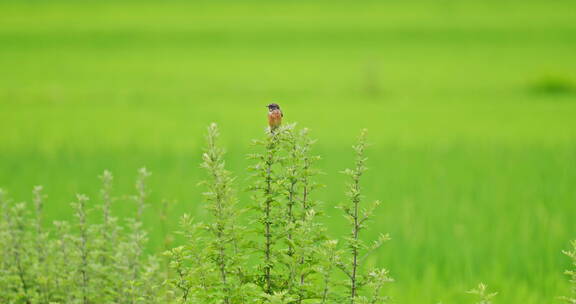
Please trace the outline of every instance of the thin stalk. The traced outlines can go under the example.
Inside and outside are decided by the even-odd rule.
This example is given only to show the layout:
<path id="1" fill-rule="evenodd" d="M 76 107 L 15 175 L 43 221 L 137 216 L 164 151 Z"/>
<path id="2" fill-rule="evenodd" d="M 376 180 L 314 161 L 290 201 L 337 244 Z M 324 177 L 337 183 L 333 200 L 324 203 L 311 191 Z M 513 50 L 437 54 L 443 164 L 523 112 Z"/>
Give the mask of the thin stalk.
<path id="1" fill-rule="evenodd" d="M 344 210 L 351 222 L 352 226 L 351 238 L 348 244 L 351 250 L 352 262 L 351 269 L 345 271 L 349 278 L 350 282 L 350 303 L 355 304 L 358 292 L 359 284 L 358 280 L 359 262 L 359 258 L 361 243 L 359 237 L 360 231 L 362 228 L 362 220 L 359 214 L 360 212 L 361 194 L 360 180 L 365 170 L 365 163 L 364 152 L 366 145 L 365 139 L 366 135 L 366 130 L 363 130 L 360 136 L 358 143 L 354 147 L 356 154 L 355 168 L 345 170 L 344 173 L 349 175 L 351 178 L 350 188 L 348 194 L 352 207 L 344 207 Z"/>
<path id="2" fill-rule="evenodd" d="M 76 214 L 80 234 L 79 239 L 78 248 L 80 255 L 80 261 L 79 270 L 81 278 L 82 304 L 89 304 L 88 289 L 89 282 L 88 269 L 88 230 L 86 208 L 86 201 L 89 199 L 84 195 L 77 195 L 77 203 L 75 204 Z"/>
<path id="3" fill-rule="evenodd" d="M 291 167 L 288 168 L 288 177 L 290 182 L 288 192 L 287 212 L 288 222 L 290 226 L 295 224 L 294 210 L 296 192 L 296 188 L 298 183 L 298 161 L 299 163 L 298 154 L 298 147 L 296 139 L 293 134 L 293 130 L 290 130 L 290 139 L 291 143 L 290 160 Z M 293 256 L 295 252 L 292 243 L 292 228 L 289 228 L 287 234 L 287 239 L 289 240 L 288 247 L 288 256 Z"/>
<path id="4" fill-rule="evenodd" d="M 11 250 L 13 261 L 16 266 L 16 273 L 24 294 L 23 293 L 24 302 L 28 304 L 32 303 L 29 293 L 31 287 L 27 279 L 27 272 L 24 264 L 22 255 L 25 253 L 22 248 L 22 244 L 24 240 L 25 227 L 24 220 L 25 215 L 24 213 L 25 207 L 24 203 L 17 204 L 10 209 L 5 201 L 6 208 L 10 213 L 6 212 L 6 218 L 11 244 Z"/>
<path id="5" fill-rule="evenodd" d="M 310 141 L 308 141 L 306 135 L 306 128 L 303 133 L 301 133 L 305 141 L 304 142 L 302 161 L 302 172 L 301 176 L 302 194 L 301 201 L 302 207 L 302 211 L 301 220 L 303 224 L 306 220 L 307 215 L 310 208 L 309 203 L 310 182 L 309 178 L 310 176 L 309 172 L 311 165 L 311 159 L 308 153 L 310 148 Z M 299 282 L 300 286 L 304 286 L 306 277 L 307 276 L 303 273 L 300 274 Z M 305 262 L 305 257 L 303 254 L 299 261 L 301 269 Z M 304 300 L 303 294 L 301 292 L 297 300 L 299 304 Z"/>
<path id="6" fill-rule="evenodd" d="M 293 210 L 295 203 L 294 196 L 295 198 L 295 190 L 297 182 L 296 179 L 293 179 L 290 184 L 288 200 L 287 207 L 287 211 L 288 223 L 290 224 L 294 224 L 295 220 Z M 288 253 L 289 257 L 294 255 L 294 249 L 291 241 L 292 239 L 292 233 L 291 229 L 289 229 L 287 235 L 287 239 L 289 240 Z"/>
<path id="7" fill-rule="evenodd" d="M 357 290 L 357 278 L 358 258 L 358 254 L 359 254 L 357 245 L 352 247 L 353 261 L 351 278 L 351 304 L 354 304 L 355 302 Z M 353 238 L 355 243 L 357 244 L 359 236 L 359 232 L 360 226 L 359 228 L 358 214 L 359 204 L 360 200 L 358 195 L 353 200 L 354 207 L 354 211 L 353 220 L 354 220 L 353 227 Z M 354 183 L 354 188 L 357 194 L 360 190 L 359 185 L 359 175 Z"/>
<path id="8" fill-rule="evenodd" d="M 273 141 L 271 141 L 268 147 L 268 157 L 266 163 L 266 181 L 265 198 L 265 240 L 265 261 L 264 272 L 266 285 L 265 288 L 266 293 L 271 294 L 271 237 L 272 239 L 271 230 L 271 214 L 272 194 L 272 178 L 271 174 L 273 161 L 273 155 L 272 151 L 273 147 Z M 270 136 L 274 136 L 273 134 Z"/>
<path id="9" fill-rule="evenodd" d="M 264 278 L 265 280 L 265 292 L 268 294 L 272 294 L 272 277 L 271 273 L 272 269 L 272 248 L 273 244 L 272 227 L 273 220 L 272 215 L 272 211 L 274 200 L 274 192 L 272 186 L 273 181 L 272 170 L 275 161 L 277 140 L 278 132 L 269 133 L 268 142 L 266 146 L 265 169 L 264 209 L 264 216 L 265 252 Z"/>
<path id="10" fill-rule="evenodd" d="M 207 138 L 208 146 L 203 156 L 204 161 L 201 166 L 211 174 L 211 179 L 207 184 L 210 191 L 204 194 L 209 204 L 207 207 L 214 217 L 216 224 L 210 230 L 215 236 L 213 243 L 217 249 L 215 261 L 219 270 L 221 284 L 224 292 L 224 303 L 229 304 L 232 296 L 228 277 L 230 272 L 227 265 L 233 265 L 232 258 L 227 251 L 227 243 L 231 242 L 234 247 L 235 237 L 234 232 L 231 227 L 233 213 L 231 209 L 233 202 L 231 195 L 231 184 L 233 179 L 229 176 L 229 172 L 225 169 L 223 156 L 225 152 L 216 145 L 216 141 L 219 135 L 217 125 L 213 123 L 208 129 L 208 134 Z"/>
<path id="11" fill-rule="evenodd" d="M 35 208 L 35 212 L 34 225 L 36 230 L 35 232 L 36 254 L 38 265 L 38 269 L 37 271 L 39 275 L 46 274 L 47 272 L 45 260 L 46 260 L 46 250 L 45 245 L 46 241 L 43 229 L 42 230 L 43 207 L 43 200 L 44 196 L 42 193 L 43 186 L 35 186 L 33 190 L 33 200 Z M 44 281 L 45 282 L 38 282 L 38 290 L 42 298 L 44 303 L 49 303 L 49 291 L 48 282 Z"/>

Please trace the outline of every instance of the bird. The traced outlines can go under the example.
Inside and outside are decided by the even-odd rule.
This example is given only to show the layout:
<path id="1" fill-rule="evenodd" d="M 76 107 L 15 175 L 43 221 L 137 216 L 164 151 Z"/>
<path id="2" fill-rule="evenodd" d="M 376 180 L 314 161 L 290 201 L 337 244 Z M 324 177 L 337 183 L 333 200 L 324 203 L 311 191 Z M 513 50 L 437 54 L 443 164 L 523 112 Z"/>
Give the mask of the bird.
<path id="1" fill-rule="evenodd" d="M 268 123 L 271 131 L 273 132 L 281 125 L 283 114 L 281 110 L 279 105 L 275 103 L 272 103 L 266 106 L 269 110 L 268 117 Z"/>

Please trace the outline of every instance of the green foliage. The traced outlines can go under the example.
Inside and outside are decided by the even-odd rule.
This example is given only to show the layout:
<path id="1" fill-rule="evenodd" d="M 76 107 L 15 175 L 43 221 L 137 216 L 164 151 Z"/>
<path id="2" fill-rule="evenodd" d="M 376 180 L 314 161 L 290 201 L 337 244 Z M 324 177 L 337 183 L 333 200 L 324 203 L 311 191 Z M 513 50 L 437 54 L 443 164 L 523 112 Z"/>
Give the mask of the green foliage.
<path id="1" fill-rule="evenodd" d="M 168 294 L 178 303 L 350 303 L 384 303 L 387 298 L 379 295 L 384 283 L 390 281 L 387 271 L 375 269 L 361 279 L 358 274 L 358 286 L 370 285 L 372 291 L 360 296 L 359 292 L 352 295 L 343 291 L 340 281 L 334 274 L 334 270 L 341 262 L 341 253 L 337 241 L 328 239 L 325 229 L 318 219 L 321 209 L 319 203 L 310 195 L 320 186 L 313 180 L 318 171 L 313 167 L 318 158 L 310 153 L 314 141 L 309 138 L 307 129 L 297 130 L 295 125 L 285 125 L 272 131 L 268 130 L 265 138 L 254 142 L 259 150 L 249 156 L 255 163 L 250 167 L 253 176 L 249 188 L 253 192 L 249 212 L 238 209 L 233 183 L 234 179 L 226 169 L 223 150 L 216 143 L 219 135 L 216 125 L 212 124 L 208 129 L 207 147 L 204 153 L 202 167 L 207 171 L 207 180 L 201 184 L 207 189 L 204 193 L 205 207 L 210 215 L 208 223 L 196 222 L 187 214 L 181 218 L 181 232 L 187 243 L 165 252 L 174 275 L 167 281 L 169 288 Z M 367 208 L 362 214 L 362 225 L 370 217 L 372 208 Z M 370 250 L 376 249 L 386 237 L 382 238 L 373 245 L 364 247 Z M 246 217 L 249 229 L 239 225 Z M 358 272 L 362 265 L 358 264 L 354 266 Z M 362 142 L 357 149 L 365 149 Z M 360 244 L 361 240 L 357 237 L 354 242 Z M 364 159 L 360 156 L 363 171 Z"/>
<path id="2" fill-rule="evenodd" d="M 140 222 L 148 200 L 147 179 L 152 175 L 145 168 L 139 169 L 134 196 L 127 196 L 135 208 L 134 216 L 121 222 L 112 214 L 112 205 L 121 200 L 113 195 L 113 175 L 106 170 L 100 177 L 102 184 L 98 203 L 92 204 L 86 195 L 78 194 L 72 205 L 74 216 L 71 222 L 57 221 L 49 228 L 42 225 L 46 197 L 41 186 L 33 187 L 31 204 L 13 202 L 0 188 L 0 303 L 215 303 L 236 304 L 247 303 L 316 304 L 339 303 L 376 304 L 390 302 L 383 289 L 392 280 L 387 269 L 369 267 L 366 258 L 390 238 L 385 233 L 369 244 L 363 240 L 368 224 L 381 203 L 366 204 L 361 183 L 366 170 L 366 130 L 362 131 L 358 143 L 353 147 L 356 154 L 355 167 L 343 171 L 349 178 L 346 202 L 338 206 L 350 226 L 349 235 L 339 240 L 331 239 L 321 221 L 322 207 L 311 195 L 320 185 L 314 180 L 318 172 L 313 166 L 319 158 L 311 153 L 313 143 L 306 129 L 297 130 L 295 125 L 286 125 L 266 134 L 264 139 L 255 142 L 258 150 L 250 156 L 254 163 L 251 169 L 253 174 L 249 188 L 253 194 L 249 210 L 241 209 L 233 175 L 226 169 L 223 150 L 218 144 L 219 133 L 216 124 L 208 127 L 207 142 L 201 166 L 206 172 L 206 180 L 201 183 L 205 189 L 203 203 L 209 215 L 205 222 L 196 221 L 187 213 L 180 218 L 180 233 L 185 243 L 164 252 L 168 269 L 162 269 L 158 257 L 144 253 L 147 234 Z M 496 293 L 489 293 L 483 283 L 469 292 L 478 296 L 478 304 L 490 304 Z M 576 241 L 572 250 L 565 252 L 576 263 Z M 567 271 L 572 283 L 576 281 L 574 271 Z M 569 303 L 575 303 L 573 295 L 562 299 Z"/>
<path id="3" fill-rule="evenodd" d="M 367 207 L 363 207 L 363 198 L 360 181 L 362 176 L 367 169 L 365 164 L 367 160 L 364 154 L 366 147 L 366 130 L 363 130 L 360 136 L 357 144 L 353 147 L 356 153 L 356 161 L 354 169 L 346 169 L 343 173 L 349 176 L 351 181 L 349 182 L 347 195 L 349 199 L 349 203 L 338 206 L 344 213 L 345 217 L 351 226 L 351 231 L 350 236 L 345 239 L 348 248 L 349 258 L 337 262 L 338 267 L 343 271 L 348 278 L 347 284 L 350 296 L 350 303 L 385 303 L 388 299 L 380 295 L 381 287 L 387 282 L 393 281 L 388 275 L 388 271 L 384 269 L 374 269 L 367 276 L 360 273 L 362 263 L 367 256 L 373 251 L 379 248 L 385 241 L 389 240 L 389 235 L 381 235 L 373 244 L 369 245 L 365 244 L 360 237 L 360 232 L 365 229 L 367 223 L 380 203 L 376 201 Z M 360 295 L 360 290 L 367 285 L 371 286 L 372 293 L 369 297 Z"/>
<path id="4" fill-rule="evenodd" d="M 489 292 L 486 285 L 482 283 L 480 283 L 477 287 L 467 292 L 469 293 L 477 296 L 479 301 L 475 303 L 477 304 L 492 304 L 492 298 L 493 298 L 498 294 L 495 292 Z"/>
<path id="5" fill-rule="evenodd" d="M 567 270 L 564 273 L 570 277 L 571 289 L 571 294 L 568 296 L 561 297 L 562 300 L 568 303 L 575 304 L 576 302 L 576 240 L 571 242 L 572 248 L 563 252 L 566 255 L 570 258 L 572 263 L 573 269 Z"/>
<path id="6" fill-rule="evenodd" d="M 158 263 L 152 258 L 143 258 L 143 248 L 146 238 L 140 222 L 135 219 L 128 219 L 126 227 L 121 226 L 111 213 L 110 206 L 114 199 L 111 194 L 113 176 L 106 170 L 102 176 L 102 202 L 95 206 L 101 211 L 102 221 L 95 223 L 89 221 L 89 214 L 93 211 L 89 206 L 89 199 L 86 195 L 78 194 L 75 201 L 71 204 L 74 212 L 74 220 L 70 222 L 56 221 L 50 229 L 42 225 L 43 210 L 45 197 L 40 186 L 35 187 L 33 191 L 33 208 L 29 208 L 26 203 L 16 203 L 6 198 L 5 192 L 0 191 L 0 206 L 3 216 L 0 222 L 0 255 L 2 259 L 0 266 L 0 303 L 158 303 L 160 282 L 158 278 Z M 145 193 L 144 181 L 148 174 L 146 170 L 141 169 L 137 184 L 138 202 L 144 205 Z"/>
<path id="7" fill-rule="evenodd" d="M 201 165 L 207 172 L 207 180 L 202 183 L 205 187 L 204 198 L 205 206 L 211 217 L 208 223 L 194 223 L 190 216 L 184 215 L 181 219 L 181 233 L 187 241 L 185 245 L 169 250 L 165 254 L 170 260 L 170 267 L 176 275 L 167 282 L 175 289 L 174 294 L 178 303 L 249 303 L 251 288 L 245 272 L 245 240 L 243 240 L 245 228 L 239 224 L 239 216 L 242 212 L 237 206 L 237 199 L 233 187 L 234 179 L 229 171 L 225 170 L 224 152 L 217 144 L 217 139 L 219 135 L 216 124 L 211 124 L 208 129 L 206 149 L 202 156 L 203 161 Z"/>

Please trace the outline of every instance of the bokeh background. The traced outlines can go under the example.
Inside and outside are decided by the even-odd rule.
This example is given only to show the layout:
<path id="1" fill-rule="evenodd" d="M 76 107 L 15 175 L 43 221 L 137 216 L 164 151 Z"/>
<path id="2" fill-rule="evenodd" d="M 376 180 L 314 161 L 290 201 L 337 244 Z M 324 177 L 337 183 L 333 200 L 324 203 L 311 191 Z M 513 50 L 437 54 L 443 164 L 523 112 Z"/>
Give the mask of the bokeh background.
<path id="1" fill-rule="evenodd" d="M 146 1 L 0 1 L 0 185 L 18 200 L 30 200 L 32 185 L 44 185 L 48 196 L 46 221 L 71 217 L 69 203 L 76 193 L 86 193 L 98 202 L 99 173 L 109 168 L 116 176 L 115 193 L 132 193 L 137 169 L 143 165 L 152 171 L 150 204 L 145 219 L 151 234 L 150 252 L 161 251 L 163 235 L 158 216 L 162 199 L 173 201 L 169 212 L 172 224 L 184 212 L 202 216 L 199 162 L 205 127 L 212 121 L 220 124 L 229 165 L 242 185 L 248 176 L 246 154 L 251 151 L 250 139 L 262 137 L 266 121 L 265 105 L 274 100 L 282 106 L 286 120 L 309 128 L 318 142 L 314 151 L 323 157 L 318 165 L 326 174 L 318 179 L 327 186 L 315 195 L 326 204 L 328 225 L 335 235 L 345 232 L 342 219 L 332 206 L 343 200 L 345 176 L 338 173 L 354 160 L 350 147 L 362 127 L 370 130 L 369 172 L 365 180 L 366 199 L 384 201 L 366 238 L 371 239 L 379 232 L 390 232 L 392 239 L 370 261 L 389 268 L 396 281 L 386 291 L 399 303 L 461 303 L 472 300 L 463 292 L 482 281 L 499 292 L 498 303 L 554 303 L 557 296 L 568 293 L 568 282 L 562 273 L 570 264 L 560 252 L 576 234 L 576 2 L 570 0 L 402 1 Z M 133 213 L 132 204 L 120 199 L 115 207 L 121 216 Z M 249 196 L 240 190 L 243 201 Z"/>

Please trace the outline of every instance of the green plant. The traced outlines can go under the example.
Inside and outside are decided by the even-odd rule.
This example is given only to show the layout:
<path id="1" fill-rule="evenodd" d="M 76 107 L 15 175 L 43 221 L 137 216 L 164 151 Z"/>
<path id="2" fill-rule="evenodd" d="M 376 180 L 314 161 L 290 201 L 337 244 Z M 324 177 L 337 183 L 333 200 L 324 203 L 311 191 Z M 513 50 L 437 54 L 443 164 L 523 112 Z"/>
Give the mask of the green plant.
<path id="1" fill-rule="evenodd" d="M 101 178 L 103 182 L 102 193 L 102 203 L 96 206 L 102 211 L 102 222 L 94 223 L 89 221 L 89 215 L 92 211 L 87 196 L 79 194 L 73 204 L 74 218 L 72 222 L 56 221 L 51 229 L 42 225 L 44 197 L 41 186 L 33 187 L 33 207 L 31 211 L 26 203 L 15 203 L 7 198 L 4 191 L 0 191 L 0 208 L 3 215 L 0 221 L 0 255 L 3 259 L 0 263 L 0 302 L 9 303 L 157 303 L 161 285 L 157 273 L 157 264 L 153 258 L 144 258 L 143 244 L 145 239 L 139 220 L 130 220 L 129 229 L 124 229 L 112 215 L 110 207 L 114 199 L 111 194 L 113 176 L 106 170 Z M 141 169 L 137 196 L 143 200 L 142 194 L 145 190 L 142 182 L 146 171 Z"/>
<path id="2" fill-rule="evenodd" d="M 171 259 L 170 266 L 177 274 L 167 282 L 177 290 L 177 302 L 182 303 L 247 303 L 247 294 L 245 286 L 249 284 L 246 278 L 243 249 L 245 245 L 241 239 L 245 229 L 237 223 L 241 212 L 236 206 L 236 199 L 233 187 L 234 179 L 230 172 L 225 169 L 224 152 L 217 144 L 219 133 L 216 124 L 211 124 L 208 129 L 207 140 L 207 146 L 202 156 L 203 161 L 201 167 L 207 171 L 207 180 L 202 183 L 206 188 L 204 195 L 205 206 L 211 217 L 211 223 L 193 223 L 192 218 L 185 214 L 181 220 L 181 234 L 185 236 L 187 241 L 186 245 L 177 247 L 164 253 Z"/>
<path id="3" fill-rule="evenodd" d="M 497 292 L 489 292 L 486 285 L 482 283 L 480 283 L 476 288 L 472 289 L 467 293 L 475 295 L 478 297 L 478 302 L 475 303 L 477 304 L 492 304 L 492 298 L 494 298 L 497 294 Z"/>
<path id="4" fill-rule="evenodd" d="M 309 138 L 307 128 L 297 132 L 294 125 L 286 125 L 273 132 L 269 132 L 264 140 L 254 142 L 264 148 L 263 152 L 251 154 L 251 158 L 257 162 L 253 166 L 253 184 L 250 189 L 254 190 L 253 202 L 256 213 L 252 221 L 256 227 L 256 242 L 255 250 L 263 255 L 263 263 L 259 266 L 261 273 L 256 283 L 263 288 L 264 293 L 269 295 L 282 294 L 300 303 L 307 299 L 317 298 L 318 294 L 313 283 L 316 275 L 314 267 L 319 262 L 317 254 L 317 243 L 325 239 L 322 226 L 316 220 L 317 212 L 315 208 L 317 204 L 309 195 L 318 186 L 312 179 L 317 172 L 312 166 L 317 157 L 309 154 L 313 141 Z"/>
<path id="5" fill-rule="evenodd" d="M 364 257 L 388 238 L 383 236 L 371 246 L 364 246 L 360 239 L 359 232 L 371 216 L 377 203 L 367 208 L 360 208 L 359 177 L 365 169 L 363 151 L 365 147 L 364 136 L 356 148 L 359 157 L 354 177 L 354 194 L 351 198 L 352 205 L 356 208 L 357 220 L 355 237 L 347 240 L 350 249 L 356 246 L 359 250 L 354 251 L 356 262 L 351 265 L 356 273 L 354 277 L 354 293 L 345 292 L 334 273 L 334 268 L 344 265 L 337 241 L 328 239 L 324 226 L 317 220 L 321 212 L 319 203 L 311 197 L 312 191 L 320 186 L 313 179 L 318 172 L 313 166 L 318 157 L 311 154 L 311 148 L 314 142 L 309 136 L 307 129 L 297 130 L 294 125 L 286 125 L 266 134 L 265 139 L 254 141 L 261 150 L 249 155 L 255 164 L 251 166 L 252 176 L 250 213 L 238 209 L 231 174 L 226 170 L 223 151 L 216 143 L 219 134 L 216 125 L 212 124 L 208 129 L 207 147 L 203 156 L 202 167 L 207 171 L 207 180 L 201 184 L 207 189 L 204 194 L 205 206 L 211 215 L 209 224 L 194 221 L 187 214 L 181 218 L 181 232 L 187 239 L 187 243 L 166 252 L 174 275 L 168 282 L 178 303 L 385 303 L 388 298 L 380 296 L 383 283 L 391 281 L 386 270 L 372 269 L 365 275 L 360 275 L 360 248 Z M 239 214 L 246 214 L 249 230 L 240 226 L 241 218 Z M 360 287 L 371 285 L 373 291 L 360 294 Z"/>
<path id="6" fill-rule="evenodd" d="M 363 198 L 360 183 L 361 177 L 367 169 L 365 165 L 367 158 L 363 155 L 366 148 L 366 130 L 363 130 L 360 136 L 357 144 L 353 147 L 356 153 L 356 161 L 354 169 L 346 169 L 343 173 L 349 176 L 351 180 L 348 186 L 348 190 L 347 195 L 349 199 L 349 203 L 340 205 L 339 208 L 343 211 L 346 218 L 352 227 L 350 236 L 345 239 L 349 252 L 349 259 L 342 261 L 338 261 L 337 265 L 346 275 L 348 279 L 349 297 L 351 304 L 358 303 L 382 303 L 387 301 L 387 297 L 381 297 L 380 292 L 383 285 L 387 282 L 393 281 L 388 275 L 388 271 L 384 269 L 374 269 L 367 276 L 360 273 L 362 261 L 373 251 L 379 248 L 385 241 L 389 240 L 389 236 L 382 234 L 372 245 L 367 245 L 360 239 L 360 232 L 365 229 L 367 223 L 380 203 L 376 201 L 367 207 L 363 207 Z M 359 295 L 359 290 L 366 285 L 372 285 L 373 292 L 370 298 Z"/>
<path id="7" fill-rule="evenodd" d="M 571 288 L 571 292 L 570 296 L 566 296 L 559 298 L 562 300 L 568 303 L 576 304 L 576 240 L 571 242 L 572 248 L 569 250 L 563 251 L 564 254 L 568 256 L 571 260 L 572 261 L 572 265 L 574 268 L 570 270 L 566 270 L 564 273 L 570 277 Z"/>
<path id="8" fill-rule="evenodd" d="M 285 274 L 288 271 L 279 271 L 279 259 L 283 254 L 277 247 L 278 243 L 281 239 L 281 225 L 286 217 L 280 212 L 285 210 L 280 205 L 280 197 L 282 192 L 283 182 L 280 170 L 280 163 L 285 160 L 281 154 L 281 142 L 286 134 L 287 128 L 283 126 L 277 129 L 273 132 L 269 131 L 265 139 L 260 141 L 255 141 L 255 144 L 260 145 L 264 147 L 264 152 L 259 153 L 255 153 L 249 156 L 257 163 L 252 167 L 254 183 L 250 189 L 254 192 L 253 199 L 253 209 L 257 211 L 257 218 L 252 221 L 252 224 L 257 227 L 256 231 L 258 236 L 262 236 L 261 240 L 256 240 L 256 251 L 260 252 L 262 256 L 261 263 L 258 267 L 260 270 L 260 275 L 258 275 L 257 282 L 262 288 L 265 293 L 271 295 L 280 286 L 285 283 Z"/>
<path id="9" fill-rule="evenodd" d="M 144 252 L 147 235 L 141 220 L 148 200 L 147 179 L 152 175 L 144 168 L 139 170 L 135 187 L 136 193 L 127 199 L 136 206 L 134 216 L 121 223 L 112 213 L 112 206 L 120 200 L 113 195 L 113 175 L 106 170 L 100 177 L 102 183 L 99 202 L 92 204 L 86 195 L 78 194 L 72 204 L 73 220 L 55 222 L 51 230 L 42 224 L 45 195 L 40 187 L 34 187 L 31 210 L 25 203 L 12 203 L 0 189 L 0 257 L 0 300 L 4 303 L 212 303 L 233 304 L 256 303 L 385 303 L 388 298 L 381 296 L 382 286 L 391 280 L 386 270 L 372 269 L 366 272 L 361 261 L 389 238 L 383 235 L 371 246 L 363 244 L 360 234 L 379 203 L 364 208 L 360 188 L 360 179 L 365 169 L 365 131 L 355 148 L 357 156 L 355 169 L 344 171 L 351 176 L 348 204 L 341 206 L 352 225 L 352 236 L 345 239 L 346 250 L 338 248 L 339 242 L 328 238 L 326 229 L 319 220 L 322 207 L 311 195 L 320 185 L 313 179 L 318 173 L 313 164 L 320 158 L 310 153 L 314 142 L 309 136 L 307 129 L 297 130 L 295 125 L 287 125 L 266 133 L 265 138 L 255 143 L 262 149 L 251 155 L 253 177 L 249 188 L 253 191 L 251 210 L 239 208 L 234 176 L 225 168 L 224 152 L 217 142 L 219 134 L 216 124 L 210 124 L 207 133 L 207 146 L 203 154 L 201 167 L 206 171 L 206 180 L 200 184 L 205 188 L 203 203 L 210 217 L 204 222 L 196 222 L 187 213 L 181 217 L 179 233 L 185 237 L 185 244 L 168 250 L 164 253 L 169 270 L 162 270 L 157 258 Z M 349 277 L 345 289 L 334 271 L 341 268 Z M 98 221 L 91 221 L 94 210 L 98 211 Z M 362 290 L 366 286 L 371 286 L 371 290 Z"/>

